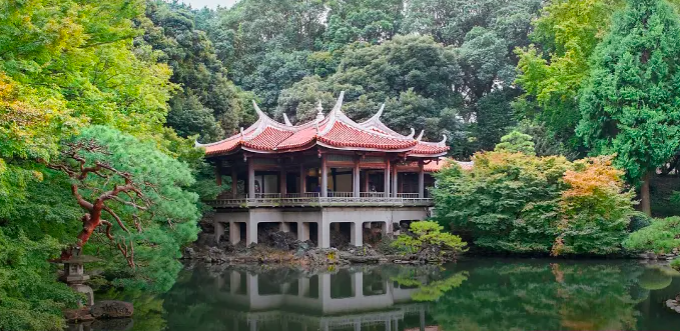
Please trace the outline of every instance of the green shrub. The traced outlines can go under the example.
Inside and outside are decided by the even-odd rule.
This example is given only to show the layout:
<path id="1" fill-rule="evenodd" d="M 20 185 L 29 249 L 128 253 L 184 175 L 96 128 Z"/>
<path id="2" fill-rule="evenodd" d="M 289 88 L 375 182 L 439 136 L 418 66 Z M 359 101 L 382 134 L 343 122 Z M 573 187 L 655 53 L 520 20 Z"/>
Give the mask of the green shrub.
<path id="1" fill-rule="evenodd" d="M 631 234 L 623 243 L 625 248 L 632 251 L 653 251 L 658 254 L 667 253 L 671 252 L 675 248 L 680 248 L 680 217 L 670 217 L 662 219 L 656 219 L 652 221 L 651 225 Z"/>
<path id="2" fill-rule="evenodd" d="M 454 254 L 458 254 L 464 252 L 467 244 L 459 237 L 450 233 L 442 232 L 443 227 L 432 221 L 412 222 L 409 229 L 411 233 L 401 235 L 391 244 L 404 253 L 416 254 L 424 259 L 437 258 L 441 258 L 446 252 L 450 252 Z"/>
<path id="3" fill-rule="evenodd" d="M 469 234 L 476 246 L 484 249 L 517 253 L 587 254 L 607 254 L 619 251 L 622 241 L 626 238 L 629 221 L 635 213 L 633 207 L 633 193 L 623 189 L 622 173 L 612 167 L 608 158 L 585 159 L 572 163 L 560 156 L 539 157 L 520 153 L 490 152 L 474 154 L 474 168 L 469 171 L 463 171 L 455 164 L 437 174 L 437 187 L 432 190 L 436 205 L 436 219 L 440 224 L 448 226 L 457 233 Z"/>
<path id="4" fill-rule="evenodd" d="M 680 271 L 680 258 L 675 258 L 670 264 L 671 267 L 679 271 Z"/>

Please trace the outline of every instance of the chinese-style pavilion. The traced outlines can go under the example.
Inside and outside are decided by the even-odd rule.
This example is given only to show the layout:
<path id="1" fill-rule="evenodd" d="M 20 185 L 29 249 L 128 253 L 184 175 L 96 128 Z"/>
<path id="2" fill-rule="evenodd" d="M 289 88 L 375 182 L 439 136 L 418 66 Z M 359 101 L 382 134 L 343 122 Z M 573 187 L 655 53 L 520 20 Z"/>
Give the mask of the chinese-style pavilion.
<path id="1" fill-rule="evenodd" d="M 390 233 L 400 221 L 420 220 L 426 217 L 431 203 L 425 188 L 434 184 L 430 173 L 439 169 L 444 163 L 440 158 L 447 153 L 446 137 L 440 142 L 422 142 L 423 131 L 416 137 L 413 128 L 409 135 L 402 135 L 387 127 L 380 119 L 384 106 L 371 118 L 359 124 L 342 113 L 343 92 L 332 109 L 325 117 L 319 103 L 316 120 L 299 125 L 292 125 L 284 113 L 284 123 L 276 122 L 254 105 L 259 120 L 236 135 L 214 143 L 196 145 L 205 148 L 207 157 L 216 167 L 217 182 L 221 184 L 223 175 L 231 175 L 232 191 L 223 193 L 213 205 L 217 210 L 215 223 L 217 241 L 224 233 L 224 225 L 228 223 L 230 241 L 234 244 L 245 238 L 248 244 L 257 242 L 257 233 L 262 223 L 275 223 L 284 231 L 295 231 L 300 240 L 314 240 L 321 247 L 330 247 L 330 224 L 335 223 L 336 231 L 349 225 L 352 245 L 361 246 L 364 238 L 374 225 L 380 225 L 384 233 Z"/>

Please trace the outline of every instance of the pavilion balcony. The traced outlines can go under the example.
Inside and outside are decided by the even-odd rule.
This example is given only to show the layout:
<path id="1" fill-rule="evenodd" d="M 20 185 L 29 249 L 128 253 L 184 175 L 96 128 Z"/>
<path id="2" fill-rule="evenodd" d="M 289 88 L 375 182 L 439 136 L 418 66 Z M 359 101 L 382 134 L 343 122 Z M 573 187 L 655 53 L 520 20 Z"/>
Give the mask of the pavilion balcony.
<path id="1" fill-rule="evenodd" d="M 360 192 L 359 196 L 355 196 L 353 192 L 328 192 L 326 197 L 322 197 L 319 192 L 308 192 L 306 193 L 257 193 L 252 198 L 242 195 L 221 195 L 218 199 L 206 202 L 211 206 L 215 208 L 242 208 L 265 207 L 376 207 L 402 207 L 419 206 L 430 207 L 434 205 L 432 199 L 428 198 L 419 198 L 419 193 L 397 193 L 396 198 L 384 192 Z"/>

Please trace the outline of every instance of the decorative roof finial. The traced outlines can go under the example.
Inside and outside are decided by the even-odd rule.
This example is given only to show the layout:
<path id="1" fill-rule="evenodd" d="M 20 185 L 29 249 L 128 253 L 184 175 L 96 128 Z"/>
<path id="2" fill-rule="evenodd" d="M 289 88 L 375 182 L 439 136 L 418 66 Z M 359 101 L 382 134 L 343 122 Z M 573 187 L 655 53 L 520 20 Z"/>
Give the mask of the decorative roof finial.
<path id="1" fill-rule="evenodd" d="M 410 128 L 410 133 L 407 137 L 409 138 L 413 138 L 415 134 L 415 130 L 414 128 Z"/>
<path id="2" fill-rule="evenodd" d="M 316 108 L 317 112 L 316 121 L 319 122 L 323 120 L 324 119 L 323 110 L 322 104 L 320 100 L 319 100 Z"/>
<path id="3" fill-rule="evenodd" d="M 421 131 L 417 138 L 416 139 L 417 141 L 421 141 L 422 138 L 424 134 L 424 130 L 421 130 Z"/>

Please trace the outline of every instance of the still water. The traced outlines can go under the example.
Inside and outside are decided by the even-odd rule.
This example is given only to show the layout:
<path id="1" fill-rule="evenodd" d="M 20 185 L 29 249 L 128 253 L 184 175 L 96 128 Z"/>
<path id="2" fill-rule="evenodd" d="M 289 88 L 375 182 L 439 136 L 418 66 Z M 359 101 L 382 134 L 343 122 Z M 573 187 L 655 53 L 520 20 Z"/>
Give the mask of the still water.
<path id="1" fill-rule="evenodd" d="M 534 259 L 470 259 L 443 266 L 354 266 L 349 268 L 321 270 L 312 272 L 283 268 L 260 267 L 238 268 L 199 265 L 187 266 L 170 292 L 159 296 L 140 295 L 127 298 L 134 301 L 136 313 L 132 330 L 213 331 L 250 331 L 345 330 L 349 331 L 438 330 L 680 330 L 680 315 L 665 307 L 665 301 L 680 293 L 680 274 L 666 267 L 646 265 L 635 261 L 575 261 Z"/>

